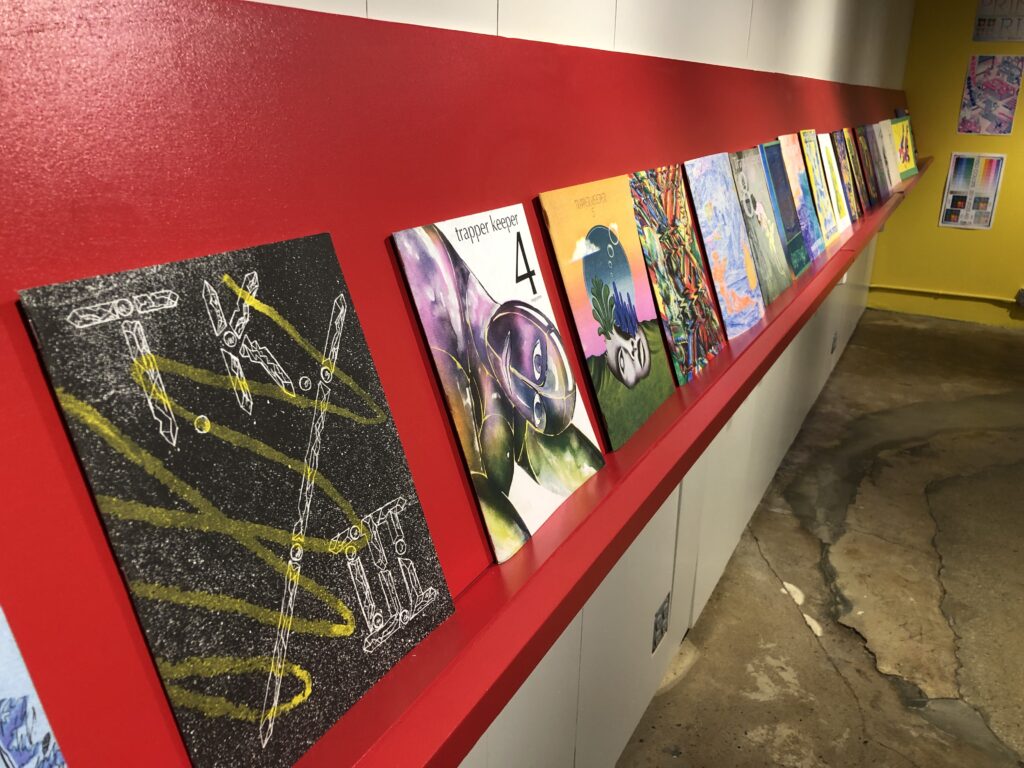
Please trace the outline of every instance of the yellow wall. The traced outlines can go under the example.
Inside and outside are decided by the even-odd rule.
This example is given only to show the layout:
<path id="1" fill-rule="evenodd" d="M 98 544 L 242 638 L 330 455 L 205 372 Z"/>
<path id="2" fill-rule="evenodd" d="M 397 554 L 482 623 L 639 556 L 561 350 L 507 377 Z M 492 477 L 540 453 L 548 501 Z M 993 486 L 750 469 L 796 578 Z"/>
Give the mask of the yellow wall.
<path id="1" fill-rule="evenodd" d="M 978 54 L 1024 55 L 1024 43 L 972 42 L 976 3 L 965 0 L 917 0 L 905 76 L 905 89 L 919 155 L 935 157 L 932 166 L 890 220 L 879 238 L 868 306 L 1013 327 L 1024 327 L 1024 311 L 1005 303 L 922 295 L 885 290 L 874 286 L 890 286 L 960 294 L 966 293 L 1010 299 L 1024 286 L 1024 104 L 1019 105 L 1012 133 L 1008 136 L 958 135 L 957 130 L 959 108 L 969 57 Z M 946 176 L 952 151 L 1004 153 L 1008 155 L 992 230 L 959 230 L 937 226 Z"/>

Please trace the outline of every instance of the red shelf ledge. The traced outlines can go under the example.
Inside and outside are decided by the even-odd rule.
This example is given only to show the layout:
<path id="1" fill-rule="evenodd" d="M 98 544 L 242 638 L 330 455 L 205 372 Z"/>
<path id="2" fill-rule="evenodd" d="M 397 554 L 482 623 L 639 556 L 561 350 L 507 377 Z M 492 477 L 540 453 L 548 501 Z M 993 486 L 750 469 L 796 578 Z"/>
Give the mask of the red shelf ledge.
<path id="1" fill-rule="evenodd" d="M 727 346 L 697 379 L 677 391 L 624 447 L 608 456 L 606 466 L 569 498 L 511 561 L 490 567 L 455 600 L 455 614 L 391 670 L 298 763 L 303 768 L 346 765 L 385 766 L 455 765 L 466 755 L 699 456 L 829 294 L 930 165 L 931 157 L 920 161 L 920 173 L 900 185 L 889 200 L 866 215 L 802 275 L 768 308 L 761 323 Z"/>

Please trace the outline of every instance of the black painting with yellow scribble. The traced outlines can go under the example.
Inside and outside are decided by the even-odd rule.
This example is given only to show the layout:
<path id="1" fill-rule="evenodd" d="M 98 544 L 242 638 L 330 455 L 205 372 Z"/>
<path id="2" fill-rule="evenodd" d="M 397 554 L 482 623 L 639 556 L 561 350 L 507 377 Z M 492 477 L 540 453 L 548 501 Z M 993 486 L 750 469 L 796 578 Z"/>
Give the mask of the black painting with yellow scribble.
<path id="1" fill-rule="evenodd" d="M 197 766 L 290 766 L 383 674 L 452 612 L 452 604 L 390 413 L 328 235 L 317 236 L 23 291 L 22 302 L 190 755 Z"/>

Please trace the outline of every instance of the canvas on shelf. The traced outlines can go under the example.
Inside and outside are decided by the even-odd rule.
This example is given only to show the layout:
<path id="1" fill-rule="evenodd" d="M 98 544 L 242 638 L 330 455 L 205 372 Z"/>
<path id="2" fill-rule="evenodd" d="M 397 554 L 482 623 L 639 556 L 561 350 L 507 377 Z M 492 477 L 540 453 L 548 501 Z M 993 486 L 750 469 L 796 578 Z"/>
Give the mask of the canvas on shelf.
<path id="1" fill-rule="evenodd" d="M 621 176 L 543 193 L 540 199 L 602 420 L 613 450 L 622 447 L 675 390 L 675 382 L 668 360 L 637 230 L 629 177 Z"/>
<path id="2" fill-rule="evenodd" d="M 868 144 L 875 170 L 881 196 L 884 201 L 890 198 L 893 192 L 888 157 L 882 142 L 882 128 L 877 124 L 868 124 L 866 128 Z"/>
<path id="3" fill-rule="evenodd" d="M 874 154 L 869 147 L 869 132 L 867 126 L 857 126 L 854 130 L 855 143 L 863 172 L 863 178 L 868 199 L 871 206 L 875 206 L 884 201 L 879 187 L 877 173 L 874 161 Z"/>
<path id="4" fill-rule="evenodd" d="M 826 246 L 832 245 L 839 239 L 839 224 L 828 189 L 828 184 L 816 132 L 808 129 L 799 131 L 799 139 L 805 162 L 813 200 L 825 242 Z"/>
<path id="5" fill-rule="evenodd" d="M 885 167 L 888 174 L 888 182 L 891 190 L 901 183 L 898 153 L 895 143 L 895 135 L 892 128 L 892 122 L 889 118 L 875 125 L 880 149 L 885 158 Z"/>
<path id="6" fill-rule="evenodd" d="M 291 766 L 384 674 L 454 610 L 394 423 L 329 235 L 325 234 L 21 291 L 21 298 L 46 369 L 192 762 L 195 766 Z"/>
<path id="7" fill-rule="evenodd" d="M 863 215 L 857 195 L 853 171 L 851 164 L 843 131 L 839 130 L 831 132 L 831 138 L 843 188 L 851 220 L 856 222 Z"/>
<path id="8" fill-rule="evenodd" d="M 817 136 L 819 146 L 830 198 L 840 231 L 845 231 L 851 227 L 851 218 L 845 190 L 841 178 L 830 135 L 826 133 Z"/>
<path id="9" fill-rule="evenodd" d="M 783 245 L 787 261 L 793 274 L 798 277 L 808 266 L 812 257 L 804 238 L 801 228 L 801 223 L 786 170 L 782 149 L 778 141 L 760 145 L 759 152 L 771 203 L 777 226 Z"/>
<path id="10" fill-rule="evenodd" d="M 516 205 L 397 232 L 394 240 L 496 558 L 501 563 L 513 556 L 568 496 L 605 463 L 571 369 L 563 333 L 557 328 L 548 290 L 540 271 L 523 205 Z"/>
<path id="11" fill-rule="evenodd" d="M 816 211 L 812 193 L 806 171 L 800 140 L 795 133 L 778 137 L 778 142 L 800 224 L 800 229 L 812 260 L 819 258 L 825 254 L 827 248 Z"/>
<path id="12" fill-rule="evenodd" d="M 731 341 L 758 324 L 764 316 L 764 304 L 743 216 L 740 209 L 729 159 L 725 152 L 685 162 L 685 169 L 693 197 L 694 207 L 727 335 Z"/>
<path id="13" fill-rule="evenodd" d="M 897 171 L 902 181 L 917 174 L 916 153 L 913 141 L 913 135 L 909 117 L 905 116 L 890 120 L 897 163 Z"/>
<path id="14" fill-rule="evenodd" d="M 775 220 L 773 208 L 758 148 L 753 148 L 728 155 L 741 211 L 743 217 L 763 299 L 766 305 L 776 300 L 792 283 L 793 275 L 786 259 L 784 248 Z"/>
<path id="15" fill-rule="evenodd" d="M 704 261 L 700 251 L 680 165 L 671 165 L 635 173 L 630 178 L 637 229 L 677 383 L 682 385 L 699 373 L 724 345 L 725 339 Z"/>
<path id="16" fill-rule="evenodd" d="M 866 213 L 873 204 L 869 197 L 861 161 L 857 150 L 853 130 L 845 127 L 842 132 L 842 140 L 845 145 L 848 160 L 853 176 L 856 193 L 862 215 Z"/>
<path id="17" fill-rule="evenodd" d="M 66 762 L 49 723 L 43 707 L 3 610 L 0 607 L 0 766 L 7 768 L 66 768 Z"/>

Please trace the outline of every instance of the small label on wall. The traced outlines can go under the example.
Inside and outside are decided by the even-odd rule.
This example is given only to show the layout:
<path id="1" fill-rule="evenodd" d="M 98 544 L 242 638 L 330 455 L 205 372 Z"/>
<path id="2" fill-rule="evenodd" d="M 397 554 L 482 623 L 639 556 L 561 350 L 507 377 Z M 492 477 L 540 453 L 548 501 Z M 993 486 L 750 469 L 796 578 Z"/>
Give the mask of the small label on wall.
<path id="1" fill-rule="evenodd" d="M 660 643 L 667 632 L 669 617 L 671 593 L 668 593 L 657 611 L 654 618 L 652 644 L 652 654 L 656 651 Z"/>

